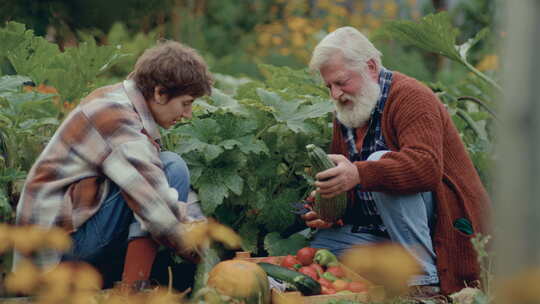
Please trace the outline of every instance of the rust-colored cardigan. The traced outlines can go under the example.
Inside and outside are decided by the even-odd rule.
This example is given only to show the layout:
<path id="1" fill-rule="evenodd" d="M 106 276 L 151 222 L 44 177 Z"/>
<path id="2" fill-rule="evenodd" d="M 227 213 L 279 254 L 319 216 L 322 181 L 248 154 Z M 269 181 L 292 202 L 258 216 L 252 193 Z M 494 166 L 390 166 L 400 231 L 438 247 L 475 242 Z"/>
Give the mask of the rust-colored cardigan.
<path id="1" fill-rule="evenodd" d="M 487 233 L 490 204 L 489 198 L 473 165 L 447 110 L 430 89 L 416 80 L 395 71 L 393 79 L 382 117 L 382 130 L 387 145 L 392 152 L 387 153 L 378 161 L 363 161 L 354 163 L 358 169 L 361 187 L 365 190 L 398 193 L 412 193 L 433 191 L 436 198 L 436 227 L 431 234 L 437 257 L 437 266 L 443 293 L 448 294 L 454 292 L 479 279 L 479 266 L 476 259 L 476 254 L 470 241 L 471 237 L 453 228 L 454 221 L 459 218 L 470 219 L 475 232 Z M 331 153 L 348 155 L 348 149 L 335 121 Z M 363 134 L 358 135 L 359 140 L 363 140 Z M 355 197 L 349 191 L 349 198 Z"/>

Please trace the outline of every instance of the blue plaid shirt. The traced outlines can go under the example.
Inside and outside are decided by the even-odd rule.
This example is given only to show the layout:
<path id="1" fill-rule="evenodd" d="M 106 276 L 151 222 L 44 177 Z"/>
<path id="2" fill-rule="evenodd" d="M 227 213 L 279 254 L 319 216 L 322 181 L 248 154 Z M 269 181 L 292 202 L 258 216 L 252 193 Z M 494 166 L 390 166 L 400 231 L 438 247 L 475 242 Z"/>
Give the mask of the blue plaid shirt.
<path id="1" fill-rule="evenodd" d="M 385 103 L 387 99 L 393 76 L 392 72 L 382 67 L 379 76 L 379 84 L 382 91 L 376 106 L 373 110 L 369 123 L 366 135 L 365 135 L 361 151 L 358 151 L 356 147 L 356 129 L 347 127 L 338 121 L 345 140 L 348 146 L 349 160 L 353 162 L 358 161 L 365 161 L 374 152 L 382 150 L 388 150 L 382 133 L 381 124 L 381 119 L 383 112 Z M 347 213 L 351 217 L 345 221 L 353 224 L 356 231 L 361 232 L 365 232 L 387 236 L 386 228 L 382 222 L 371 192 L 366 191 L 362 191 L 361 186 L 357 185 L 354 190 L 357 201 L 355 205 L 351 206 Z"/>

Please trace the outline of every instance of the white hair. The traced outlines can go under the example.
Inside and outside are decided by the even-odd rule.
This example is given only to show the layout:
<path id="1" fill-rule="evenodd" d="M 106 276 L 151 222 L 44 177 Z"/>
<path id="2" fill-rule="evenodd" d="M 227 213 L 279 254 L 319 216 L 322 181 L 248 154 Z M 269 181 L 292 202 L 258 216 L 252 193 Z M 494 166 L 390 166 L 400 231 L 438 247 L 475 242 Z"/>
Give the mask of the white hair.
<path id="1" fill-rule="evenodd" d="M 315 48 L 309 65 L 311 70 L 318 71 L 331 59 L 337 54 L 341 54 L 350 67 L 358 71 L 363 72 L 367 62 L 374 58 L 378 70 L 381 65 L 381 52 L 360 32 L 351 26 L 345 26 L 337 29 L 322 39 Z"/>

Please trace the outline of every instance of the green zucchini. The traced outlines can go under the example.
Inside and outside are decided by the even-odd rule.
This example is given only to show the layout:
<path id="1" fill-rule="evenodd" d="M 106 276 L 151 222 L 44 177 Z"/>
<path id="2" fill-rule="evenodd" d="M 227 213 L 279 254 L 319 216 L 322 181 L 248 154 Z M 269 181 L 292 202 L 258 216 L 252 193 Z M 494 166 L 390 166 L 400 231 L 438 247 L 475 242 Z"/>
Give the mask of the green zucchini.
<path id="1" fill-rule="evenodd" d="M 323 198 L 317 193 L 315 198 L 315 202 L 313 208 L 322 220 L 329 222 L 334 222 L 343 217 L 347 207 L 347 194 L 345 192 L 333 198 Z M 326 153 L 320 148 L 312 144 L 306 146 L 308 158 L 312 166 L 314 176 L 318 173 L 334 167 L 336 166 L 328 157 Z"/>
<path id="2" fill-rule="evenodd" d="M 268 276 L 281 281 L 286 282 L 292 285 L 299 291 L 304 295 L 308 296 L 310 295 L 321 294 L 321 285 L 316 281 L 312 278 L 306 275 L 296 271 L 291 270 L 287 268 L 269 263 L 261 262 L 257 264 L 266 272 Z"/>

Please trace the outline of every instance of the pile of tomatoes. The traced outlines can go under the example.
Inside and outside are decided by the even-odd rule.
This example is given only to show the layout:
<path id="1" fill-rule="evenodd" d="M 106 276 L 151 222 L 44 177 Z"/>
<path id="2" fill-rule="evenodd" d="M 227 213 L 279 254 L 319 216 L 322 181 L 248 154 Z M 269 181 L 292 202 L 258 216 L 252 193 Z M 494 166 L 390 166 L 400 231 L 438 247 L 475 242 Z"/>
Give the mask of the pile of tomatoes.
<path id="1" fill-rule="evenodd" d="M 305 274 L 320 283 L 321 287 L 321 293 L 326 295 L 339 293 L 339 294 L 352 292 L 357 293 L 366 292 L 369 286 L 364 282 L 354 281 L 347 277 L 345 270 L 340 264 L 322 265 L 314 258 L 319 249 L 308 247 L 304 247 L 297 251 L 295 255 L 288 255 L 281 258 L 275 257 L 266 257 L 260 261 L 278 265 Z M 326 250 L 324 250 L 326 255 L 330 253 Z"/>

